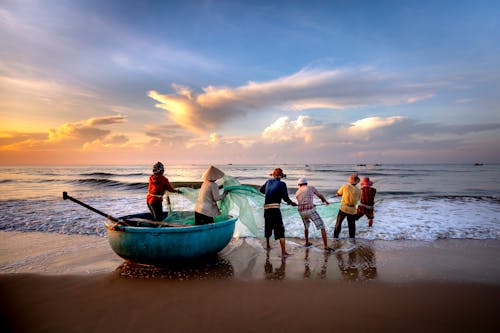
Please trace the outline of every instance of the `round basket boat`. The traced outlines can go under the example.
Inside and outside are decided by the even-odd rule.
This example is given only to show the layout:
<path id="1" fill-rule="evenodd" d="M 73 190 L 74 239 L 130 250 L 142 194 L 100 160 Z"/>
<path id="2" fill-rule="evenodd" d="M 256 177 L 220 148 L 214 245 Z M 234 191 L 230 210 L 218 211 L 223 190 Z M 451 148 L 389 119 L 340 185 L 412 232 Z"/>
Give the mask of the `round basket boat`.
<path id="1" fill-rule="evenodd" d="M 158 228 L 115 225 L 108 221 L 105 222 L 110 245 L 114 252 L 121 257 L 129 261 L 144 264 L 159 264 L 182 260 L 199 258 L 213 255 L 225 248 L 232 238 L 235 228 L 236 217 L 229 217 L 213 224 L 201 225 L 196 225 L 181 227 L 162 227 Z M 136 218 L 143 218 L 148 214 L 136 214 L 119 217 L 124 220 Z"/>

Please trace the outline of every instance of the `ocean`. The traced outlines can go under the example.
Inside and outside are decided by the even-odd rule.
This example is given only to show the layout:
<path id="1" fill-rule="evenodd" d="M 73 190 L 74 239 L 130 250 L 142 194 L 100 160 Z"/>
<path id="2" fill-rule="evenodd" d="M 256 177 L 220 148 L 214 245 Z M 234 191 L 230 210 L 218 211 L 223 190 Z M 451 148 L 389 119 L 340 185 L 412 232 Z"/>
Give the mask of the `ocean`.
<path id="1" fill-rule="evenodd" d="M 287 175 L 285 179 L 292 199 L 297 188 L 297 179 L 303 176 L 332 202 L 340 201 L 335 195 L 338 188 L 345 183 L 352 172 L 358 172 L 360 177 L 369 176 L 377 190 L 374 227 L 368 228 L 365 216 L 357 222 L 357 238 L 373 240 L 419 240 L 430 241 L 438 239 L 500 239 L 500 190 L 498 186 L 500 177 L 500 165 L 496 164 L 478 166 L 469 164 L 423 164 L 419 165 L 399 164 L 368 165 L 332 164 L 286 164 L 281 166 Z M 148 211 L 145 201 L 148 178 L 151 173 L 151 166 L 147 165 L 128 166 L 38 166 L 0 167 L 0 231 L 35 231 L 48 233 L 105 235 L 104 218 L 74 203 L 62 199 L 62 192 L 67 191 L 71 196 L 115 217 Z M 235 165 L 216 165 L 227 174 L 235 178 L 243 184 L 262 185 L 276 165 Z M 184 182 L 199 181 L 207 165 L 167 165 L 165 175 L 172 182 Z M 298 213 L 285 218 L 286 237 L 303 238 L 303 225 Z M 327 227 L 328 236 L 332 237 L 336 214 L 322 215 Z M 238 221 L 237 236 L 260 238 L 264 235 L 253 235 Z M 181 198 L 176 201 L 178 210 L 193 210 L 192 203 Z M 311 227 L 310 236 L 319 238 L 320 232 Z M 347 224 L 345 220 L 341 237 L 347 237 Z"/>

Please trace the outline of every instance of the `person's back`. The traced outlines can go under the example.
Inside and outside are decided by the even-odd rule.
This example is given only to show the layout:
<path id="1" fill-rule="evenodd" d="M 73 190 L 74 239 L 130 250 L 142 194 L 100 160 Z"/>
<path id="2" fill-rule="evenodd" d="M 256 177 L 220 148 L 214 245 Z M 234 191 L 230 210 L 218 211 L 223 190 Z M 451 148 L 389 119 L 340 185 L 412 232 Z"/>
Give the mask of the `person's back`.
<path id="1" fill-rule="evenodd" d="M 314 208 L 313 199 L 314 199 L 314 195 L 319 195 L 319 193 L 314 186 L 310 186 L 310 185 L 305 184 L 301 186 L 299 184 L 299 189 L 297 190 L 296 195 L 298 206 L 298 210 L 299 212 L 309 210 Z"/>
<path id="2" fill-rule="evenodd" d="M 341 201 L 341 205 L 340 210 L 346 213 L 351 214 L 356 214 L 356 206 L 360 198 L 361 194 L 361 190 L 354 185 L 347 183 L 342 186 L 338 191 L 337 194 L 342 196 Z"/>
<path id="3" fill-rule="evenodd" d="M 360 202 L 365 205 L 372 206 L 374 206 L 374 200 L 376 192 L 376 189 L 372 187 L 362 187 L 361 190 L 361 195 Z"/>
<path id="4" fill-rule="evenodd" d="M 375 197 L 376 193 L 376 189 L 372 187 L 373 182 L 371 182 L 369 177 L 364 177 L 361 183 L 361 194 L 360 203 L 357 209 L 357 218 L 355 219 L 359 219 L 363 216 L 366 215 L 368 219 L 368 225 L 370 228 L 373 224 L 374 214 Z"/>
<path id="5" fill-rule="evenodd" d="M 199 195 L 197 201 L 195 205 L 195 211 L 210 217 L 214 217 L 220 214 L 220 211 L 217 204 L 217 201 L 222 199 L 222 195 L 219 194 L 218 185 L 214 182 L 209 181 L 205 181 L 201 184 Z"/>
<path id="6" fill-rule="evenodd" d="M 274 178 L 269 180 L 260 188 L 260 192 L 265 194 L 265 204 L 281 203 L 282 200 L 290 204 L 292 202 L 289 198 L 286 183 L 282 182 L 279 178 Z"/>

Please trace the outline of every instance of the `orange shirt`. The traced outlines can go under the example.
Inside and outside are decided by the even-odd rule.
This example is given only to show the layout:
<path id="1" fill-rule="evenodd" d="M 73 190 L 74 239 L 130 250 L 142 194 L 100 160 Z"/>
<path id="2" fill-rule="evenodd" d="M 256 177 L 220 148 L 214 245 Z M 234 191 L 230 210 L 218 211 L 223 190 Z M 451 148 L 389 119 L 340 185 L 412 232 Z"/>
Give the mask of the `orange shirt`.
<path id="1" fill-rule="evenodd" d="M 360 198 L 361 194 L 361 190 L 355 186 L 350 184 L 345 184 L 337 191 L 337 195 L 342 195 L 341 201 L 341 205 L 340 210 L 346 213 L 351 215 L 356 214 L 356 206 Z"/>
<path id="2" fill-rule="evenodd" d="M 147 202 L 150 203 L 155 202 L 162 201 L 162 197 L 157 197 L 164 195 L 166 191 L 175 192 L 175 190 L 170 183 L 167 178 L 162 175 L 151 175 L 149 179 Z M 156 194 L 158 196 L 152 196 Z"/>

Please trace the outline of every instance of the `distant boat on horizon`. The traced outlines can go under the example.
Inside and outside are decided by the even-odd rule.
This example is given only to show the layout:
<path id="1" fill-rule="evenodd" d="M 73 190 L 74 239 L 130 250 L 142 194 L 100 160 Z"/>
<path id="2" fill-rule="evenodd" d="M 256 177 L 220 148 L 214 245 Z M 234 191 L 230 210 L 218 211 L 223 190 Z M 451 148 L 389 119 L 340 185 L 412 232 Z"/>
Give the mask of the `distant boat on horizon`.
<path id="1" fill-rule="evenodd" d="M 474 166 L 482 166 L 485 164 L 481 163 L 474 163 Z"/>

